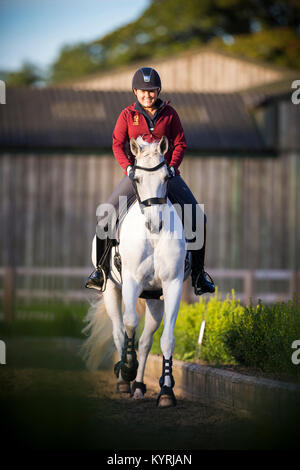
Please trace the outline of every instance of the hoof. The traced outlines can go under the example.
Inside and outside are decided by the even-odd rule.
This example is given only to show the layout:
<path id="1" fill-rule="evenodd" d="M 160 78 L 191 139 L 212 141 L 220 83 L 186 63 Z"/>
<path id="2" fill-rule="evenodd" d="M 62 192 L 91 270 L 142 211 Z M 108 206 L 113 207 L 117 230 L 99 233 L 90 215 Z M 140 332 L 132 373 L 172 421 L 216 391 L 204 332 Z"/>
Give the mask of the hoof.
<path id="1" fill-rule="evenodd" d="M 131 393 L 130 384 L 131 383 L 127 382 L 123 381 L 125 382 L 118 382 L 116 386 L 116 392 L 120 393 L 124 393 L 129 394 Z"/>
<path id="2" fill-rule="evenodd" d="M 159 399 L 158 405 L 158 408 L 163 408 L 174 407 L 175 405 L 173 400 L 170 396 L 166 395 L 161 395 Z"/>
<path id="3" fill-rule="evenodd" d="M 171 387 L 164 385 L 161 389 L 160 393 L 157 399 L 157 407 L 161 408 L 174 407 L 175 407 L 177 403 L 176 398 L 173 391 Z"/>
<path id="4" fill-rule="evenodd" d="M 140 400 L 145 398 L 143 393 L 140 389 L 136 389 L 134 393 L 132 398 L 135 400 Z"/>

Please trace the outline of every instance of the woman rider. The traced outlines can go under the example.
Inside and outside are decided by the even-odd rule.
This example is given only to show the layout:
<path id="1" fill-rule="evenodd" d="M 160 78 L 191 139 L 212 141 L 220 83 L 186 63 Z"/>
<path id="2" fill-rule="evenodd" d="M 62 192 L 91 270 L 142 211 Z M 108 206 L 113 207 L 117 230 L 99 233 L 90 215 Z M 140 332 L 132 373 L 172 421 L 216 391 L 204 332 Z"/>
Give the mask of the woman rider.
<path id="1" fill-rule="evenodd" d="M 126 153 L 126 147 L 131 137 L 136 138 L 140 136 L 147 141 L 160 140 L 162 136 L 167 136 L 169 143 L 169 150 L 165 156 L 169 169 L 170 177 L 168 188 L 168 196 L 172 203 L 179 203 L 183 211 L 185 203 L 191 205 L 193 213 L 193 232 L 195 227 L 197 201 L 190 190 L 181 177 L 178 168 L 184 156 L 184 151 L 186 147 L 186 142 L 183 129 L 177 112 L 167 102 L 163 102 L 158 96 L 161 90 L 161 81 L 159 75 L 152 67 L 142 67 L 135 72 L 132 82 L 132 89 L 137 98 L 136 102 L 123 110 L 118 119 L 113 132 L 113 152 L 116 159 L 125 171 L 124 177 L 107 202 L 117 208 L 119 201 L 119 196 L 126 196 L 132 201 L 135 195 L 132 183 L 134 158 L 130 151 Z M 213 281 L 204 270 L 206 219 L 204 215 L 204 244 L 200 249 L 191 251 L 192 255 L 192 265 L 191 269 L 192 283 L 196 296 L 207 292 L 212 293 L 215 289 Z M 101 290 L 105 289 L 105 281 L 109 268 L 109 256 L 110 246 L 106 238 L 97 236 L 97 269 L 87 278 L 86 287 Z M 101 223 L 98 219 L 98 228 Z"/>

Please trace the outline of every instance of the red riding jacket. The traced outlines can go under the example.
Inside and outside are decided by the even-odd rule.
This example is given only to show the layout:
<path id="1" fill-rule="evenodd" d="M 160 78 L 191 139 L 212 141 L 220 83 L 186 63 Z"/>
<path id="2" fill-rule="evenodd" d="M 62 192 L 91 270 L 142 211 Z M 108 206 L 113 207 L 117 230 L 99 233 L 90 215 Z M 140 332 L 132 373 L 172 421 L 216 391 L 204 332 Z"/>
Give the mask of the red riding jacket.
<path id="1" fill-rule="evenodd" d="M 160 140 L 162 136 L 167 136 L 169 143 L 169 149 L 165 156 L 167 162 L 169 166 L 174 166 L 176 175 L 180 174 L 178 168 L 184 156 L 184 152 L 186 147 L 186 142 L 183 129 L 178 115 L 174 108 L 167 103 L 162 101 L 157 111 L 154 128 L 150 131 L 146 118 L 139 109 L 138 102 L 129 106 L 122 111 L 116 123 L 113 133 L 113 143 L 112 148 L 115 157 L 126 173 L 126 168 L 134 163 L 134 157 L 130 151 L 126 152 L 126 145 L 130 140 L 131 136 L 136 139 L 139 135 L 146 141 L 151 142 L 151 140 Z"/>

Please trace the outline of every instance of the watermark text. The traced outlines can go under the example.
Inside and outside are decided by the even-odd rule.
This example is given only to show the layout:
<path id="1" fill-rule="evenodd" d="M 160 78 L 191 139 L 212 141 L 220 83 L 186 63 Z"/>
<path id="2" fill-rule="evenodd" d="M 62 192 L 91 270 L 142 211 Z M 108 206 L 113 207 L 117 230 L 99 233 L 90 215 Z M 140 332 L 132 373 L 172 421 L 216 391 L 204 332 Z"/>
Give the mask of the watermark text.
<path id="1" fill-rule="evenodd" d="M 298 105 L 300 102 L 300 80 L 294 80 L 292 83 L 291 87 L 296 90 L 292 93 L 291 100 L 293 104 Z"/>
<path id="2" fill-rule="evenodd" d="M 5 365 L 6 363 L 6 345 L 4 341 L 2 340 L 0 340 L 0 364 Z"/>
<path id="3" fill-rule="evenodd" d="M 131 240 L 144 239 L 157 239 L 162 229 L 164 232 L 164 238 L 177 239 L 181 239 L 185 238 L 187 250 L 197 250 L 201 249 L 204 243 L 204 234 L 205 216 L 203 204 L 182 204 L 172 204 L 155 205 L 141 209 L 140 215 L 144 218 L 144 224 L 133 224 L 127 227 L 129 231 L 127 235 Z M 126 196 L 120 196 L 118 209 L 109 203 L 100 204 L 97 208 L 96 214 L 98 222 L 96 229 L 96 234 L 99 239 L 116 239 L 116 223 L 119 218 L 123 219 L 123 216 L 127 215 L 129 206 Z"/>
<path id="4" fill-rule="evenodd" d="M 295 365 L 299 365 L 300 363 L 300 340 L 294 340 L 291 346 L 294 349 L 296 349 L 293 353 L 291 357 L 292 363 Z"/>
<path id="5" fill-rule="evenodd" d="M 6 104 L 6 86 L 4 81 L 0 80 L 0 104 Z"/>

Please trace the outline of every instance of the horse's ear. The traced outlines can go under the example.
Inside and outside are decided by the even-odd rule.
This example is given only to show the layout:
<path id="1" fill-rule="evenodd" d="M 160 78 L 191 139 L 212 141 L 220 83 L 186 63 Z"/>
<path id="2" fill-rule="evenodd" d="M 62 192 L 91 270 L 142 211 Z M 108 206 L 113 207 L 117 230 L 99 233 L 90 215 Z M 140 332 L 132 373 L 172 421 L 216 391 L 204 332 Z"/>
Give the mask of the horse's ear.
<path id="1" fill-rule="evenodd" d="M 139 151 L 140 153 L 140 148 L 138 144 L 134 138 L 132 137 L 130 140 L 130 147 L 132 154 L 136 157 L 138 157 Z"/>
<path id="2" fill-rule="evenodd" d="M 168 150 L 168 140 L 166 136 L 163 136 L 160 141 L 159 144 L 160 153 L 163 155 L 165 155 Z"/>

